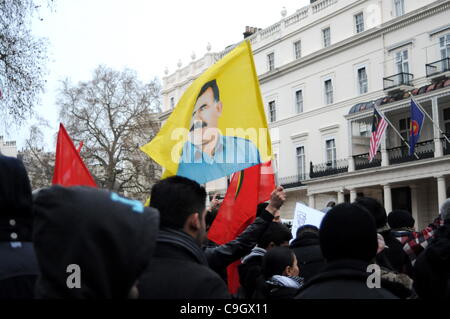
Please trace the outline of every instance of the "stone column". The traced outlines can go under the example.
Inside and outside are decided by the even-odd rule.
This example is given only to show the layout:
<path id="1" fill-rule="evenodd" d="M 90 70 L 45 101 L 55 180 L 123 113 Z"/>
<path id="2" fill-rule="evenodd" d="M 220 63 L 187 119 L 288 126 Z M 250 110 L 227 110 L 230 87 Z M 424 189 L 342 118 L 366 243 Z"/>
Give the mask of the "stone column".
<path id="1" fill-rule="evenodd" d="M 415 228 L 418 229 L 419 229 L 419 222 L 420 224 L 419 217 L 418 195 L 418 186 L 416 185 L 412 185 L 410 186 L 411 194 L 411 211 L 413 219 L 414 217 L 415 223 Z"/>
<path id="2" fill-rule="evenodd" d="M 337 196 L 338 204 L 346 202 L 345 201 L 344 194 L 344 190 L 343 188 L 341 189 L 337 192 Z"/>
<path id="3" fill-rule="evenodd" d="M 315 194 L 310 194 L 308 195 L 309 201 L 309 207 L 314 208 L 315 208 L 316 203 L 315 202 Z"/>
<path id="4" fill-rule="evenodd" d="M 387 138 L 389 127 L 387 127 L 384 134 L 383 134 L 381 146 L 381 166 L 389 166 L 389 158 L 387 148 Z"/>
<path id="5" fill-rule="evenodd" d="M 352 203 L 356 200 L 357 196 L 357 194 L 356 189 L 352 188 L 350 190 L 350 203 Z"/>
<path id="6" fill-rule="evenodd" d="M 439 176 L 437 177 L 438 189 L 438 206 L 440 209 L 440 207 L 446 199 L 446 185 L 445 176 Z"/>
<path id="7" fill-rule="evenodd" d="M 439 129 L 434 125 L 433 124 L 434 145 L 435 148 L 434 153 L 434 157 L 439 157 L 443 156 L 443 149 L 441 139 L 440 140 L 441 135 Z M 439 98 L 436 97 L 432 98 L 432 117 L 434 122 L 438 125 L 439 125 L 439 116 L 438 103 L 438 99 Z"/>
<path id="8" fill-rule="evenodd" d="M 385 184 L 384 186 L 383 184 L 384 196 L 384 207 L 386 211 L 387 215 L 388 214 L 392 211 L 392 201 L 391 188 L 390 184 Z"/>

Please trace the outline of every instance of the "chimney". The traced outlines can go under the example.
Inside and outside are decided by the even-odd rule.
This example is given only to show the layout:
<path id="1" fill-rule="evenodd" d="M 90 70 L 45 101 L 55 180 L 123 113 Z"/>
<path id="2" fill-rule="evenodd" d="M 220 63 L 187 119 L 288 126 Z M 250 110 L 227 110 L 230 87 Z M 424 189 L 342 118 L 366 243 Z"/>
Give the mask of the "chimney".
<path id="1" fill-rule="evenodd" d="M 245 31 L 243 34 L 244 35 L 244 39 L 252 35 L 258 31 L 259 30 L 261 29 L 254 27 L 246 26 Z"/>

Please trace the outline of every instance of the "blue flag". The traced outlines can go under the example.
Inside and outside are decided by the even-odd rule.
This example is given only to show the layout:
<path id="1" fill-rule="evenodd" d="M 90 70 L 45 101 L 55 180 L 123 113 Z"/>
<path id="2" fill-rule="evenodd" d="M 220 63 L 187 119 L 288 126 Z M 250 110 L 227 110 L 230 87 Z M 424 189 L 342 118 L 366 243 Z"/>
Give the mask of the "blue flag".
<path id="1" fill-rule="evenodd" d="M 409 137 L 409 143 L 410 147 L 409 154 L 410 156 L 414 154 L 415 150 L 415 145 L 418 141 L 419 140 L 422 127 L 424 120 L 425 115 L 424 114 L 413 99 L 411 99 L 410 107 L 411 115 L 411 119 Z"/>

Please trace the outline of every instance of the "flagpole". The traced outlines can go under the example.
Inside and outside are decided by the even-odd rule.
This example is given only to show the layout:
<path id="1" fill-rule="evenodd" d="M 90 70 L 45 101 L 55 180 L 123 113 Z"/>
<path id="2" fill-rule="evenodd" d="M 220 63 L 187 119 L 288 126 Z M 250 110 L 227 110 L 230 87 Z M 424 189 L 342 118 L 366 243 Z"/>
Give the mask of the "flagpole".
<path id="1" fill-rule="evenodd" d="M 408 148 L 409 151 L 411 149 L 409 143 L 406 142 L 406 141 L 393 125 L 387 118 L 384 113 L 377 110 L 374 101 L 373 103 L 373 107 L 382 115 L 385 120 L 392 128 L 401 139 L 403 142 Z M 419 158 L 415 151 L 414 154 L 416 158 L 416 159 L 420 159 Z M 386 135 L 386 132 L 385 133 Z"/>
<path id="2" fill-rule="evenodd" d="M 447 141 L 449 144 L 450 142 L 450 140 L 437 124 L 434 121 L 430 116 L 420 104 L 417 100 L 416 101 L 411 93 L 412 92 L 408 92 L 410 96 L 410 97 L 415 103 L 424 113 L 432 122 L 435 127 L 437 127 L 440 132 L 444 137 Z"/>

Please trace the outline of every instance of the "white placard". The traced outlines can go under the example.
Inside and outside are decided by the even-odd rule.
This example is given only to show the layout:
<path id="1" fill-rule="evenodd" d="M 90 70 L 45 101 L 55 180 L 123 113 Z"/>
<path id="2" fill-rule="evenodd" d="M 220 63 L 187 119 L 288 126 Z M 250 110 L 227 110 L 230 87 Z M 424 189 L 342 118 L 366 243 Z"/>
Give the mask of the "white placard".
<path id="1" fill-rule="evenodd" d="M 294 217 L 292 225 L 292 233 L 293 239 L 295 239 L 297 230 L 300 227 L 306 224 L 313 225 L 319 228 L 322 220 L 325 214 L 318 210 L 311 208 L 308 206 L 301 203 L 297 202 L 294 214 Z"/>

